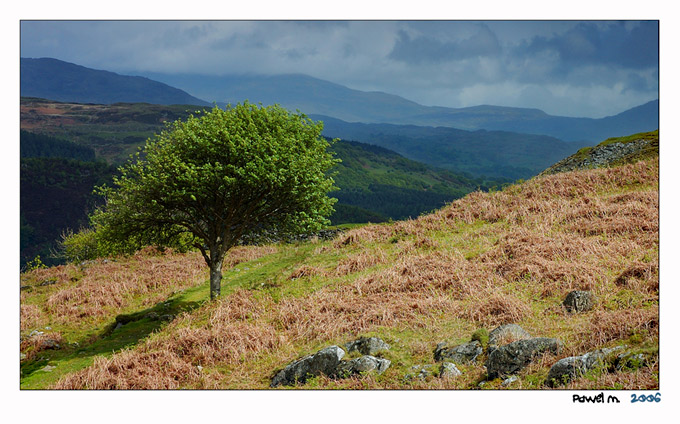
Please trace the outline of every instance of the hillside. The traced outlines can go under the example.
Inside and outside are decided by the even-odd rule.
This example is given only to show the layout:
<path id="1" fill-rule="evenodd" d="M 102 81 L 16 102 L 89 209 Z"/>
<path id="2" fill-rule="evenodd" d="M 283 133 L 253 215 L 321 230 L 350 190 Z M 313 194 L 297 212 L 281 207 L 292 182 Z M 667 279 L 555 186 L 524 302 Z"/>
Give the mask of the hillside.
<path id="1" fill-rule="evenodd" d="M 547 136 L 483 130 L 469 131 L 446 127 L 429 127 L 409 125 L 350 123 L 325 116 L 312 115 L 312 119 L 324 121 L 324 135 L 378 145 L 394 151 L 410 159 L 428 164 L 435 167 L 467 173 L 477 176 L 487 176 L 495 178 L 505 178 L 513 180 L 530 178 L 556 162 L 576 152 L 579 148 L 589 144 L 569 143 Z"/>
<path id="2" fill-rule="evenodd" d="M 245 247 L 232 250 L 224 267 L 222 299 L 208 303 L 208 272 L 199 254 L 156 253 L 150 248 L 130 257 L 111 258 L 32 271 L 21 275 L 21 389 L 265 389 L 295 360 L 330 346 L 341 346 L 362 336 L 377 336 L 390 346 L 375 354 L 385 369 L 358 374 L 319 375 L 285 389 L 551 389 L 546 382 L 556 363 L 591 352 L 590 359 L 603 358 L 597 367 L 550 384 L 569 390 L 650 390 L 659 388 L 659 290 L 658 161 L 654 159 L 608 168 L 575 171 L 537 177 L 492 193 L 474 192 L 434 213 L 416 219 L 352 229 L 329 241 Z M 512 346 L 547 346 L 540 343 L 555 343 L 523 358 L 518 369 L 491 376 L 491 361 Z M 594 299 L 592 307 L 569 312 L 562 303 L 572 290 L 581 290 L 585 299 Z M 453 353 L 462 345 L 479 349 L 476 359 L 462 360 Z M 493 329 L 511 322 L 524 328 L 499 339 Z M 348 352 L 341 364 L 367 357 Z M 440 366 L 449 370 L 448 376 L 439 377 Z M 444 363 L 455 363 L 456 375 Z"/>
<path id="3" fill-rule="evenodd" d="M 57 265 L 56 259 L 50 259 L 50 251 L 56 248 L 55 242 L 65 230 L 76 230 L 87 223 L 87 212 L 92 210 L 95 200 L 92 192 L 95 183 L 111 178 L 117 165 L 121 164 L 149 138 L 164 128 L 164 123 L 187 117 L 192 106 L 168 106 L 144 104 L 87 105 L 74 103 L 64 103 L 35 99 L 21 99 L 21 158 L 40 157 L 21 167 L 22 219 L 21 266 L 39 254 L 44 262 Z M 507 183 L 509 179 L 474 177 L 458 172 L 446 171 L 407 159 L 394 152 L 377 146 L 340 140 L 330 148 L 343 162 L 334 169 L 336 185 L 341 189 L 330 194 L 339 199 L 335 214 L 330 217 L 333 224 L 376 222 L 414 217 L 437 208 L 478 188 L 485 189 Z M 52 162 L 47 163 L 46 156 L 90 161 L 95 160 L 106 161 L 113 166 L 99 166 L 96 178 L 83 172 L 82 167 L 91 165 L 77 164 L 59 167 L 57 176 Z"/>
<path id="4" fill-rule="evenodd" d="M 651 158 L 659 158 L 659 137 L 658 130 L 650 132 L 634 134 L 622 137 L 611 137 L 594 146 L 584 147 L 574 154 L 562 160 L 545 170 L 542 174 L 551 174 L 579 169 L 584 169 L 614 166 Z"/>
<path id="5" fill-rule="evenodd" d="M 102 162 L 84 161 L 59 157 L 32 157 L 20 159 L 20 264 L 21 267 L 39 255 L 44 264 L 60 264 L 62 260 L 53 256 L 62 234 L 70 230 L 76 231 L 89 225 L 88 215 L 101 200 L 93 194 L 93 187 L 106 183 L 110 184 L 116 169 Z"/>
<path id="6" fill-rule="evenodd" d="M 20 96 L 25 97 L 36 97 L 67 102 L 94 103 L 107 104 L 122 102 L 141 102 L 157 104 L 184 104 L 207 105 L 211 104 L 194 97 L 183 91 L 165 84 L 142 77 L 120 75 L 115 73 L 102 70 L 96 70 L 70 63 L 50 58 L 20 58 Z"/>

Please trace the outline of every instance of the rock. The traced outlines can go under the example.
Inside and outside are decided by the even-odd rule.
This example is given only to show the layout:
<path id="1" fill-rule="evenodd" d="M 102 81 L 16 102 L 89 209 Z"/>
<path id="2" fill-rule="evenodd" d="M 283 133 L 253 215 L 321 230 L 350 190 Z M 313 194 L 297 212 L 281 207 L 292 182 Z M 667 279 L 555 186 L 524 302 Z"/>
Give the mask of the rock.
<path id="1" fill-rule="evenodd" d="M 20 285 L 20 290 L 26 290 L 31 289 L 31 286 L 27 285 Z"/>
<path id="2" fill-rule="evenodd" d="M 56 367 L 57 366 L 46 365 L 43 369 L 42 367 L 42 371 L 48 372 L 52 372 Z"/>
<path id="3" fill-rule="evenodd" d="M 411 373 L 407 374 L 404 379 L 407 381 L 415 379 L 424 380 L 428 377 L 432 375 L 432 365 L 415 365 L 411 367 Z"/>
<path id="4" fill-rule="evenodd" d="M 346 344 L 345 347 L 348 353 L 355 351 L 357 351 L 363 355 L 374 355 L 379 352 L 385 350 L 389 350 L 390 346 L 381 339 L 376 337 L 362 337 Z"/>
<path id="5" fill-rule="evenodd" d="M 549 351 L 553 353 L 558 353 L 561 348 L 561 344 L 558 339 L 538 337 L 540 338 L 535 338 L 520 340 L 499 347 L 491 352 L 485 364 L 487 369 L 488 380 L 509 375 L 516 373 L 528 365 L 534 357 L 545 352 Z"/>
<path id="6" fill-rule="evenodd" d="M 458 369 L 454 363 L 450 362 L 443 362 L 440 369 L 439 378 L 451 378 L 459 376 L 463 373 Z"/>
<path id="7" fill-rule="evenodd" d="M 333 375 L 342 358 L 345 354 L 344 350 L 337 346 L 330 346 L 319 351 L 313 355 L 308 355 L 300 359 L 293 362 L 277 373 L 272 380 L 270 387 L 276 387 L 280 385 L 293 385 L 297 382 L 303 383 L 306 382 L 307 378 L 323 374 L 328 375 Z"/>
<path id="8" fill-rule="evenodd" d="M 438 362 L 446 360 L 460 365 L 469 362 L 474 361 L 483 351 L 480 342 L 475 340 L 468 343 L 449 348 L 447 348 L 445 343 L 439 343 L 434 352 L 434 359 Z"/>
<path id="9" fill-rule="evenodd" d="M 589 291 L 580 291 L 576 290 L 569 293 L 563 302 L 563 306 L 565 307 L 568 312 L 572 312 L 576 313 L 590 311 L 593 307 L 595 298 L 593 294 Z"/>
<path id="10" fill-rule="evenodd" d="M 516 324 L 506 324 L 498 327 L 489 333 L 488 346 L 488 351 L 491 352 L 496 349 L 499 344 L 506 344 L 514 341 L 531 338 L 530 334 L 520 326 Z"/>
<path id="11" fill-rule="evenodd" d="M 20 361 L 24 360 L 27 356 L 25 353 L 21 352 L 20 353 Z"/>
<path id="12" fill-rule="evenodd" d="M 501 384 L 502 387 L 506 387 L 519 379 L 517 376 L 513 375 L 503 381 Z"/>
<path id="13" fill-rule="evenodd" d="M 391 361 L 382 358 L 378 358 L 368 355 L 366 355 L 359 358 L 347 361 L 340 362 L 337 367 L 336 376 L 345 377 L 352 375 L 371 371 L 375 371 L 379 374 L 381 374 L 390 367 Z"/>
<path id="14" fill-rule="evenodd" d="M 40 335 L 44 334 L 44 332 L 37 330 L 33 330 L 28 336 L 28 338 L 32 337 L 36 335 Z"/>
<path id="15" fill-rule="evenodd" d="M 158 312 L 152 311 L 145 315 L 145 317 L 151 320 L 158 320 L 159 318 Z"/>
<path id="16" fill-rule="evenodd" d="M 632 371 L 648 365 L 648 359 L 644 354 L 640 353 L 624 352 L 617 357 L 616 364 L 616 369 L 620 371 L 624 371 L 628 370 Z"/>
<path id="17" fill-rule="evenodd" d="M 51 339 L 46 339 L 41 342 L 43 349 L 60 349 L 60 346 L 57 340 Z"/>
<path id="18" fill-rule="evenodd" d="M 567 383 L 572 380 L 581 376 L 594 369 L 605 365 L 608 360 L 611 360 L 613 355 L 624 348 L 624 346 L 620 346 L 613 348 L 605 348 L 590 352 L 580 356 L 574 356 L 561 359 L 552 366 L 548 374 L 545 384 L 551 387 Z"/>
<path id="19" fill-rule="evenodd" d="M 122 327 L 124 325 L 120 322 L 118 322 L 114 328 L 114 332 L 115 331 Z"/>
<path id="20" fill-rule="evenodd" d="M 53 279 L 48 279 L 50 280 L 46 280 L 40 283 L 39 286 L 45 286 L 52 285 L 57 283 L 57 280 Z"/>

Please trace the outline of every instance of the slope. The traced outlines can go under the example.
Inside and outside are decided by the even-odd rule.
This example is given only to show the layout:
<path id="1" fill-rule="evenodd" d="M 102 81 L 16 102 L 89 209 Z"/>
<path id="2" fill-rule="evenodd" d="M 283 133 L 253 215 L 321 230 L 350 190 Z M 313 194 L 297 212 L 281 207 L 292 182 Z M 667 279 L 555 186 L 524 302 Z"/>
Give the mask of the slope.
<path id="1" fill-rule="evenodd" d="M 119 102 L 142 102 L 158 104 L 184 104 L 209 105 L 209 103 L 196 98 L 181 90 L 147 78 L 120 75 L 112 72 L 91 69 L 78 65 L 50 58 L 20 58 L 20 96 L 25 97 L 39 97 L 58 101 L 107 104 Z"/>
<path id="2" fill-rule="evenodd" d="M 394 151 L 411 159 L 444 169 L 466 172 L 476 176 L 484 175 L 496 178 L 518 179 L 532 177 L 557 161 L 577 151 L 584 144 L 578 143 L 569 143 L 547 136 L 483 130 L 469 131 L 446 127 L 424 127 L 407 125 L 350 123 L 324 116 L 312 115 L 312 119 L 324 121 L 324 135 L 378 145 Z"/>
<path id="3" fill-rule="evenodd" d="M 337 171 L 336 186 L 341 189 L 330 194 L 340 200 L 331 219 L 333 224 L 365 222 L 381 222 L 390 219 L 402 219 L 435 209 L 478 188 L 485 189 L 508 181 L 503 179 L 490 180 L 438 169 L 407 159 L 387 149 L 355 142 L 340 141 L 331 148 L 343 162 L 332 171 Z M 65 155 L 72 151 L 95 152 L 97 159 L 116 165 L 120 164 L 141 146 L 145 140 L 163 129 L 164 122 L 187 117 L 191 110 L 189 106 L 167 106 L 144 104 L 87 105 L 72 103 L 62 103 L 37 99 L 21 99 L 21 123 L 23 139 L 22 154 L 45 156 L 54 152 Z M 34 159 L 21 168 L 22 191 L 22 266 L 38 254 L 46 261 L 61 233 L 70 229 L 75 231 L 88 222 L 86 214 L 94 205 L 93 184 L 112 178 L 115 168 L 98 165 L 97 174 L 83 170 L 94 165 L 76 164 L 55 168 L 54 161 L 48 163 L 47 159 Z"/>
<path id="4" fill-rule="evenodd" d="M 198 254 L 159 254 L 148 250 L 131 257 L 33 271 L 22 275 L 21 316 L 22 353 L 22 388 L 85 389 L 267 389 L 275 372 L 294 360 L 328 345 L 341 345 L 360 336 L 379 336 L 392 347 L 378 355 L 392 362 L 382 375 L 371 372 L 344 379 L 321 375 L 292 388 L 309 389 L 549 389 L 544 383 L 549 369 L 557 360 L 602 348 L 626 345 L 639 359 L 635 366 L 601 367 L 562 386 L 569 390 L 650 390 L 659 388 L 658 162 L 654 159 L 611 168 L 575 171 L 539 177 L 492 193 L 475 192 L 432 214 L 417 219 L 353 229 L 330 241 L 242 248 L 233 251 L 225 267 L 223 296 L 219 301 L 203 303 L 207 296 L 207 274 Z M 458 365 L 461 376 L 439 379 L 434 371 L 413 378 L 414 369 L 439 369 L 432 353 L 441 341 L 453 346 L 469 342 L 471 333 L 508 323 L 519 324 L 535 337 L 555 337 L 563 344 L 561 350 L 536 356 L 509 381 L 487 378 L 483 352 L 477 360 Z M 571 290 L 589 290 L 595 295 L 596 303 L 590 312 L 568 313 L 561 304 Z"/>

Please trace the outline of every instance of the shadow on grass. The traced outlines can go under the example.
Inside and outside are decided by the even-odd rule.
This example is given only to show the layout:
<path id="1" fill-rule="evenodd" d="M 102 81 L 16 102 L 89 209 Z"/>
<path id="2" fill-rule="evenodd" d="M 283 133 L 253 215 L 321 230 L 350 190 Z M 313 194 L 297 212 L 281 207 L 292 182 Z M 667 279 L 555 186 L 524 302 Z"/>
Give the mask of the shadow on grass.
<path id="1" fill-rule="evenodd" d="M 181 297 L 158 303 L 152 307 L 134 313 L 118 315 L 114 321 L 98 334 L 68 345 L 56 350 L 45 350 L 35 359 L 21 364 L 21 380 L 25 379 L 37 371 L 43 370 L 46 365 L 55 363 L 59 364 L 59 376 L 69 372 L 76 371 L 90 364 L 95 356 L 109 354 L 128 348 L 134 347 L 141 340 L 160 329 L 183 312 L 189 312 L 201 306 L 205 301 L 188 301 Z"/>

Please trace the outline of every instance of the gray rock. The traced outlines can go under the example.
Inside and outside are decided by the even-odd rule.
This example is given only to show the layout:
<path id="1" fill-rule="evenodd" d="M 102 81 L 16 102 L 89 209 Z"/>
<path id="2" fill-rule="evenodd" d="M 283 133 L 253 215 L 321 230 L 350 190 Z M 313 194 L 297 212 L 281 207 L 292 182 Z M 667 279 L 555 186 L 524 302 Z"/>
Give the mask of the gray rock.
<path id="1" fill-rule="evenodd" d="M 535 356 L 549 351 L 556 354 L 561 348 L 561 344 L 558 339 L 548 338 L 534 338 L 530 339 L 519 340 L 499 347 L 490 353 L 486 362 L 487 374 L 489 380 L 517 373 L 529 364 Z"/>
<path id="2" fill-rule="evenodd" d="M 60 345 L 59 345 L 58 341 L 57 341 L 53 339 L 47 339 L 42 341 L 42 347 L 45 349 L 60 349 Z"/>
<path id="3" fill-rule="evenodd" d="M 45 286 L 52 285 L 57 283 L 57 280 L 53 279 L 49 279 L 44 281 L 37 285 L 41 286 Z"/>
<path id="4" fill-rule="evenodd" d="M 446 360 L 460 365 L 466 363 L 474 361 L 483 351 L 481 344 L 476 340 L 468 343 L 448 348 L 445 343 L 439 343 L 434 352 L 434 357 L 435 361 L 440 362 Z"/>
<path id="5" fill-rule="evenodd" d="M 280 385 L 293 385 L 297 382 L 303 383 L 306 382 L 307 378 L 323 374 L 328 375 L 333 375 L 342 358 L 345 354 L 344 350 L 337 346 L 330 346 L 319 351 L 313 355 L 308 355 L 300 359 L 293 362 L 277 373 L 272 380 L 271 387 L 276 387 Z"/>
<path id="6" fill-rule="evenodd" d="M 381 339 L 376 337 L 362 337 L 346 344 L 345 347 L 348 353 L 355 351 L 357 351 L 363 355 L 374 355 L 379 352 L 385 350 L 389 350 L 390 346 Z"/>
<path id="7" fill-rule="evenodd" d="M 454 363 L 450 362 L 443 362 L 440 369 L 439 378 L 451 378 L 459 376 L 463 373 L 458 369 Z"/>
<path id="8" fill-rule="evenodd" d="M 576 290 L 568 293 L 564 301 L 563 300 L 563 305 L 568 312 L 576 313 L 589 311 L 593 308 L 595 301 L 594 295 L 589 291 L 580 291 Z"/>
<path id="9" fill-rule="evenodd" d="M 649 361 L 646 355 L 642 353 L 624 352 L 617 357 L 616 364 L 616 369 L 620 371 L 623 370 L 635 370 L 640 368 L 648 366 Z"/>
<path id="10" fill-rule="evenodd" d="M 574 379 L 582 376 L 588 372 L 598 367 L 605 366 L 607 361 L 613 359 L 612 356 L 625 347 L 619 346 L 614 348 L 605 348 L 590 352 L 580 356 L 567 357 L 559 360 L 552 366 L 548 374 L 545 384 L 549 386 L 553 387 L 567 383 Z"/>
<path id="11" fill-rule="evenodd" d="M 337 376 L 344 377 L 367 372 L 374 371 L 381 374 L 388 369 L 391 363 L 389 360 L 368 355 L 367 355 L 348 361 L 342 361 L 338 364 L 336 374 Z"/>
<path id="12" fill-rule="evenodd" d="M 406 375 L 404 379 L 407 381 L 415 379 L 423 380 L 423 381 L 427 379 L 427 377 L 432 376 L 432 371 L 433 365 L 415 365 L 410 368 L 410 373 Z"/>
<path id="13" fill-rule="evenodd" d="M 57 366 L 46 365 L 43 369 L 42 367 L 42 371 L 47 372 L 52 372 L 56 367 Z"/>
<path id="14" fill-rule="evenodd" d="M 517 376 L 513 375 L 503 381 L 501 384 L 502 387 L 506 387 L 513 383 L 514 382 L 519 380 L 519 378 Z"/>
<path id="15" fill-rule="evenodd" d="M 531 335 L 519 325 L 515 324 L 506 324 L 498 327 L 490 332 L 487 351 L 491 352 L 496 349 L 501 342 L 505 340 L 515 341 L 525 339 L 530 339 Z"/>

